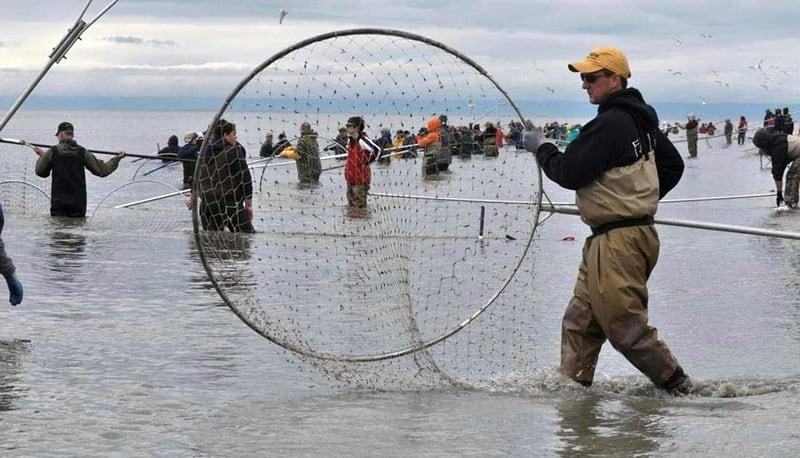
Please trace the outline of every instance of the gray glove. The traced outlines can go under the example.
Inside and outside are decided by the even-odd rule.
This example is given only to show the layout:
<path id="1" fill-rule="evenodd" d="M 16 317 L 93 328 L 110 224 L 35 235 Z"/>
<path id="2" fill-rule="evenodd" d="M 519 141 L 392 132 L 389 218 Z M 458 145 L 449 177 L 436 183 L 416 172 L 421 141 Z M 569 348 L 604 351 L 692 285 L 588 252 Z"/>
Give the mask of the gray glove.
<path id="1" fill-rule="evenodd" d="M 532 126 L 528 126 L 528 128 L 525 132 L 523 137 L 523 141 L 524 147 L 527 151 L 532 153 L 536 153 L 541 144 L 545 143 L 545 139 L 544 135 L 540 131 L 540 130 Z"/>

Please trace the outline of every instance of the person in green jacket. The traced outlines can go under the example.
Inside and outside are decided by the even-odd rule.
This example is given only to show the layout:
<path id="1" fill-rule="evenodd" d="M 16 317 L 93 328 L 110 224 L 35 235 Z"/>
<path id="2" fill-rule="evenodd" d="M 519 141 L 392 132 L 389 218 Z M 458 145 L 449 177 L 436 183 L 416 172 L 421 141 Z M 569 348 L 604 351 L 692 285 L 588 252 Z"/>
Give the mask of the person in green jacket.
<path id="1" fill-rule="evenodd" d="M 300 136 L 296 148 L 299 157 L 296 161 L 297 170 L 300 186 L 315 186 L 319 185 L 319 179 L 321 172 L 321 163 L 317 133 L 313 130 L 308 122 L 303 122 L 300 127 Z"/>
<path id="2" fill-rule="evenodd" d="M 698 132 L 698 123 L 696 119 L 695 115 L 690 113 L 687 118 L 688 120 L 684 127 L 686 130 L 686 135 L 688 148 L 689 158 L 697 158 L 698 152 L 697 148 Z"/>

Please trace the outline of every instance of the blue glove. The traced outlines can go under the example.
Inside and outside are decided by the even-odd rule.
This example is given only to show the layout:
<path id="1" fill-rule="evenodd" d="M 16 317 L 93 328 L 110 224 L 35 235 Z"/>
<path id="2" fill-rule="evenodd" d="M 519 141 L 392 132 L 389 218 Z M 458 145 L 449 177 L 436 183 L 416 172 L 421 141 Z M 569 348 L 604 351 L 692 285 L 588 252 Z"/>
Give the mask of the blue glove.
<path id="1" fill-rule="evenodd" d="M 545 143 L 545 138 L 543 134 L 535 127 L 526 131 L 523 137 L 523 144 L 525 148 L 528 152 L 535 153 L 537 152 L 541 144 Z"/>
<path id="2" fill-rule="evenodd" d="M 20 281 L 16 277 L 14 274 L 6 278 L 10 294 L 9 300 L 12 306 L 15 306 L 21 303 L 23 299 L 23 287 Z"/>

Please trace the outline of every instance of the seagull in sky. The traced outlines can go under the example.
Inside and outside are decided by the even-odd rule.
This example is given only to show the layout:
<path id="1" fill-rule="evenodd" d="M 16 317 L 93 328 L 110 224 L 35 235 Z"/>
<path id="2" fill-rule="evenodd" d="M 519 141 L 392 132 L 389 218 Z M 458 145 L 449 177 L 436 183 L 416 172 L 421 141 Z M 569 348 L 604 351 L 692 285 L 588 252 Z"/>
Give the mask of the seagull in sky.
<path id="1" fill-rule="evenodd" d="M 682 45 L 682 41 L 676 37 L 671 37 L 678 45 Z"/>
<path id="2" fill-rule="evenodd" d="M 536 63 L 535 58 L 533 61 L 534 71 L 539 72 L 544 72 L 544 70 L 539 68 L 538 67 Z"/>
<path id="3" fill-rule="evenodd" d="M 701 101 L 701 102 L 704 106 L 707 102 L 707 100 L 701 96 L 699 97 L 698 97 Z"/>
<path id="4" fill-rule="evenodd" d="M 549 91 L 554 94 L 556 91 L 552 88 L 548 86 L 545 89 Z"/>
<path id="5" fill-rule="evenodd" d="M 709 39 L 713 37 L 709 34 L 703 33 L 700 34 L 701 37 Z"/>
<path id="6" fill-rule="evenodd" d="M 284 9 L 280 9 L 279 12 L 279 24 L 283 24 L 282 23 L 285 17 L 288 13 L 289 12 Z"/>

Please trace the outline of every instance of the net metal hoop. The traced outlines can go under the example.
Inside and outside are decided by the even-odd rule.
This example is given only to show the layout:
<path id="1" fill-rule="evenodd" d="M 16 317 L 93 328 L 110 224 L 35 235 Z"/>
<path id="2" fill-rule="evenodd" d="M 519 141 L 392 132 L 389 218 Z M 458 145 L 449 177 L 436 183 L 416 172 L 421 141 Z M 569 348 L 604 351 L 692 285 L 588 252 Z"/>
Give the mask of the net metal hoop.
<path id="1" fill-rule="evenodd" d="M 373 362 L 386 360 L 412 354 L 431 347 L 451 337 L 474 321 L 495 302 L 498 297 L 505 291 L 529 254 L 539 222 L 542 195 L 543 195 L 541 170 L 537 164 L 535 170 L 536 182 L 532 201 L 524 205 L 530 207 L 534 224 L 523 247 L 518 261 L 508 276 L 483 305 L 456 325 L 445 330 L 432 338 L 392 351 L 374 354 L 336 354 L 328 352 L 311 350 L 277 338 L 259 327 L 233 303 L 215 274 L 203 247 L 201 223 L 197 200 L 198 167 L 196 168 L 191 199 L 193 228 L 200 258 L 208 276 L 221 298 L 236 316 L 261 336 L 285 349 L 306 357 L 329 361 L 346 362 Z M 455 57 L 475 70 L 489 81 L 493 87 L 499 91 L 519 118 L 520 122 L 525 123 L 525 118 L 517 106 L 502 87 L 478 64 L 458 51 L 430 38 L 399 30 L 372 28 L 358 28 L 329 32 L 306 39 L 284 49 L 266 60 L 249 73 L 230 93 L 225 99 L 209 125 L 213 126 L 217 124 L 238 94 L 263 70 L 275 62 L 295 51 L 312 44 L 339 37 L 361 35 L 376 35 L 396 37 L 426 44 L 439 49 Z M 203 159 L 209 146 L 210 135 L 205 135 L 197 157 Z"/>
<path id="2" fill-rule="evenodd" d="M 96 206 L 91 215 L 88 219 L 87 222 L 91 223 L 98 209 L 102 206 L 103 202 L 109 198 L 113 194 L 122 189 L 132 185 L 139 185 L 145 183 L 160 185 L 165 187 L 172 191 L 178 196 L 181 192 L 176 187 L 164 182 L 156 180 L 137 180 L 135 181 L 131 181 L 123 184 L 106 193 Z"/>
<path id="3" fill-rule="evenodd" d="M 51 199 L 50 195 L 43 189 L 37 185 L 27 181 L 23 180 L 0 180 L 0 185 L 5 184 L 21 184 L 29 186 L 39 191 L 43 195 L 50 201 Z"/>

